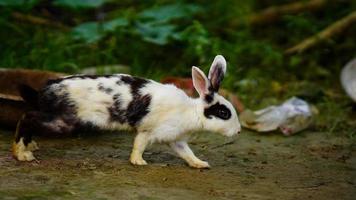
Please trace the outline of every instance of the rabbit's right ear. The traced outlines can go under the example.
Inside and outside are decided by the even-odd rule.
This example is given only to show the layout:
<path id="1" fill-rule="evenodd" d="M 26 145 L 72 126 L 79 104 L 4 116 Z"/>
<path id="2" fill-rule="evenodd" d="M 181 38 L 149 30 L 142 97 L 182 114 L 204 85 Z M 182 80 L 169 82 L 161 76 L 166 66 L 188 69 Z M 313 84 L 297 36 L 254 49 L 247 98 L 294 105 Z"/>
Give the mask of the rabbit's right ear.
<path id="1" fill-rule="evenodd" d="M 211 84 L 211 88 L 214 92 L 218 92 L 221 83 L 224 78 L 226 71 L 226 62 L 225 58 L 221 55 L 217 55 L 214 60 L 209 71 L 208 79 L 210 80 Z"/>
<path id="2" fill-rule="evenodd" d="M 205 74 L 198 68 L 194 66 L 192 68 L 192 78 L 194 87 L 199 94 L 199 96 L 204 98 L 209 92 L 209 82 Z"/>

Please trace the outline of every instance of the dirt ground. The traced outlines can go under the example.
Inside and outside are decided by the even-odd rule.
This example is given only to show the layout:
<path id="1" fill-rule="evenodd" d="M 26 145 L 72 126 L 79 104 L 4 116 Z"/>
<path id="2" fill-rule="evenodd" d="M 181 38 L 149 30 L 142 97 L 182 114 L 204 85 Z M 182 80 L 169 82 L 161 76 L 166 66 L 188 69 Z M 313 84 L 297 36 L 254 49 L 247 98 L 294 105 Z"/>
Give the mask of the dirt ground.
<path id="1" fill-rule="evenodd" d="M 180 158 L 176 157 L 166 145 L 155 144 L 146 151 L 144 158 L 149 162 L 149 166 L 133 166 L 129 164 L 128 159 L 133 139 L 133 133 L 100 133 L 88 136 L 59 139 L 35 138 L 41 149 L 34 154 L 41 162 L 22 163 L 11 158 L 10 152 L 12 136 L 12 132 L 0 130 L 0 199 L 286 199 L 355 199 L 356 193 L 356 149 L 355 140 L 325 133 L 311 132 L 304 132 L 298 135 L 286 137 L 278 133 L 262 134 L 245 131 L 237 138 L 226 138 L 217 134 L 207 133 L 199 133 L 192 141 L 191 145 L 198 157 L 209 162 L 212 168 L 207 170 L 190 169 Z"/>

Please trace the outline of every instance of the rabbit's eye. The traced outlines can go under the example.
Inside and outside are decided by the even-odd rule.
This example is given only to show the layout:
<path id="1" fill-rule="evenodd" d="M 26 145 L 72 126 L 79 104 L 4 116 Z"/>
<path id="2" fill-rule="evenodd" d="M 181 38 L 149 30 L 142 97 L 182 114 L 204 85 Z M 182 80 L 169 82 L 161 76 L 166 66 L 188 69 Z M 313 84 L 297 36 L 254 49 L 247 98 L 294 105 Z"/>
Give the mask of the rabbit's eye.
<path id="1" fill-rule="evenodd" d="M 218 109 L 218 114 L 221 118 L 225 119 L 229 118 L 229 112 L 228 114 L 227 110 L 223 109 L 219 110 Z"/>
<path id="2" fill-rule="evenodd" d="M 214 116 L 218 118 L 223 120 L 227 120 L 230 119 L 231 115 L 231 112 L 225 105 L 218 103 L 215 104 L 209 107 L 204 110 L 204 114 L 208 119 L 212 119 L 212 116 Z"/>

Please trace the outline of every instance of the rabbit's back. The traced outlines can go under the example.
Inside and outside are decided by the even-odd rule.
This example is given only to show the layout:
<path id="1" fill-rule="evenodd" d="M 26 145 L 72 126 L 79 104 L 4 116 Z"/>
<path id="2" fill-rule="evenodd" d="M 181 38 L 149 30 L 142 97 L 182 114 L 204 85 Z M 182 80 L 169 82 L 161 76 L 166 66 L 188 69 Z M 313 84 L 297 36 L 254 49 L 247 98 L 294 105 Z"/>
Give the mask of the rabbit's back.
<path id="1" fill-rule="evenodd" d="M 140 122 L 149 112 L 152 96 L 149 94 L 142 94 L 140 90 L 154 81 L 122 74 L 116 75 L 102 76 L 88 76 L 82 75 L 71 76 L 51 81 L 40 91 L 39 98 L 39 108 L 44 112 L 59 116 L 70 117 L 75 121 L 85 124 L 89 123 L 100 128 L 107 129 L 114 129 L 131 128 L 137 126 Z"/>

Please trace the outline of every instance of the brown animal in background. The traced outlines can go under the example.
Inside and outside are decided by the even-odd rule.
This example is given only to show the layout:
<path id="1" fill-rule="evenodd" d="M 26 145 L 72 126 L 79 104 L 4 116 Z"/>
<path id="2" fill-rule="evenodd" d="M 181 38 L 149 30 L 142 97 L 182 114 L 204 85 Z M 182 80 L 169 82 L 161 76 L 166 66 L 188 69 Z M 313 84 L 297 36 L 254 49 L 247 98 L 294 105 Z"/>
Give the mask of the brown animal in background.
<path id="1" fill-rule="evenodd" d="M 23 69 L 0 69 L 0 125 L 3 127 L 12 128 L 16 127 L 18 121 L 24 113 L 31 108 L 24 102 L 22 98 L 19 94 L 18 89 L 19 85 L 25 84 L 37 89 L 41 88 L 49 79 L 54 79 L 59 77 L 63 75 L 58 73 L 43 71 Z"/>

